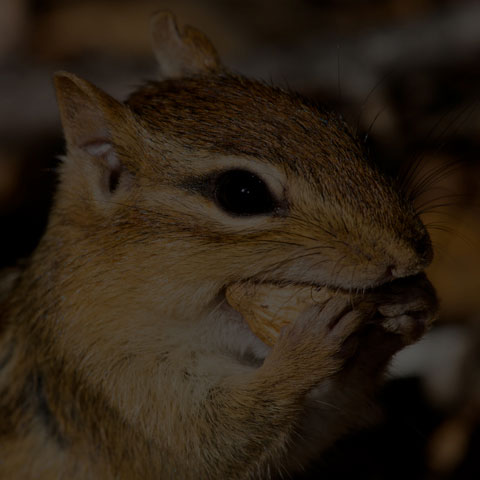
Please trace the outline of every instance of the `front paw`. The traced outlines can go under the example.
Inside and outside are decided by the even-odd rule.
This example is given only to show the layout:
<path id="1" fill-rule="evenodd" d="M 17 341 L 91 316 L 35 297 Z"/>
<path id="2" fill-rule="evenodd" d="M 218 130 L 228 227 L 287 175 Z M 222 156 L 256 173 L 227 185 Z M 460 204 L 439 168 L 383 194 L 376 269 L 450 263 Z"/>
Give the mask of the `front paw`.
<path id="1" fill-rule="evenodd" d="M 405 346 L 415 342 L 427 331 L 438 316 L 438 301 L 433 286 L 424 274 L 420 274 L 413 277 L 402 278 L 381 287 L 373 294 L 373 300 L 377 306 L 377 315 L 379 323 L 387 331 L 400 336 Z"/>
<path id="2" fill-rule="evenodd" d="M 282 330 L 279 337 L 270 354 L 265 361 L 263 370 L 277 379 L 284 378 L 287 382 L 291 380 L 296 389 L 304 386 L 308 390 L 342 369 L 345 362 L 355 351 L 356 340 L 355 335 L 374 313 L 366 308 L 355 309 L 350 298 L 346 296 L 337 296 L 325 303 L 312 306 L 305 311 L 293 322 Z"/>

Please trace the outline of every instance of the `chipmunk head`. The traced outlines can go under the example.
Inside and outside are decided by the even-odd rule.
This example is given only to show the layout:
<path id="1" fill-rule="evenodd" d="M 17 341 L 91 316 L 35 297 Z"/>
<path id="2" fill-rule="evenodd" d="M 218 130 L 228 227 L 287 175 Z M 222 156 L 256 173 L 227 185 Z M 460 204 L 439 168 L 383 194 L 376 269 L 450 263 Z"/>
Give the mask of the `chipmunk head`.
<path id="1" fill-rule="evenodd" d="M 60 190 L 52 221 L 52 228 L 68 228 L 72 255 L 82 256 L 84 266 L 103 291 L 115 284 L 128 297 L 144 289 L 163 298 L 182 290 L 179 302 L 186 311 L 188 302 L 197 308 L 230 283 L 250 279 L 271 282 L 328 285 L 345 289 L 373 287 L 396 277 L 414 275 L 430 264 L 432 253 L 429 237 L 412 206 L 404 200 L 391 183 L 367 162 L 364 152 L 343 121 L 301 96 L 226 72 L 206 36 L 189 27 L 180 32 L 170 14 L 158 14 L 153 21 L 154 50 L 161 67 L 162 81 L 144 84 L 122 104 L 84 80 L 67 73 L 58 73 L 55 80 L 68 151 L 62 170 Z"/>

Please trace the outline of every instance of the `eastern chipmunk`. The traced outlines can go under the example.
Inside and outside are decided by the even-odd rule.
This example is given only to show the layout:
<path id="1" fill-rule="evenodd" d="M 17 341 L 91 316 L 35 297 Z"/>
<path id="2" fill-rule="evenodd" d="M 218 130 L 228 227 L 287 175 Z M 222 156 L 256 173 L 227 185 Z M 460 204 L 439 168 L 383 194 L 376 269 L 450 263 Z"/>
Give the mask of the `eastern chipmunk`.
<path id="1" fill-rule="evenodd" d="M 327 112 L 300 96 L 226 71 L 209 40 L 191 26 L 179 31 L 171 14 L 159 13 L 153 19 L 153 44 L 161 69 L 162 80 L 143 85 L 122 104 L 88 82 L 68 73 L 56 73 L 55 82 L 67 149 L 47 230 L 34 253 L 4 296 L 0 326 L 0 479 L 254 479 L 288 475 L 303 467 L 347 429 L 362 424 L 368 416 L 371 395 L 393 353 L 419 338 L 437 314 L 435 291 L 422 273 L 433 257 L 429 237 L 415 210 L 389 181 L 369 164 L 359 143 L 336 114 Z M 347 295 L 335 296 L 325 305 L 310 307 L 282 332 L 272 349 L 254 335 L 239 314 L 225 302 L 225 287 L 241 280 L 276 284 L 326 286 L 342 292 L 361 294 L 365 301 L 351 302 Z"/>

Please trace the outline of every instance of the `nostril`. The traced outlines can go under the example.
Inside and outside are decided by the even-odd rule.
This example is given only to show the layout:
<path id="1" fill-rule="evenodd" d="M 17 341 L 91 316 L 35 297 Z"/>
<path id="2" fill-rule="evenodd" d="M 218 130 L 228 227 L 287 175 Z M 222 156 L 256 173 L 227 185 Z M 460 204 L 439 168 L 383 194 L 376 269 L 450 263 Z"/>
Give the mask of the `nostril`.
<path id="1" fill-rule="evenodd" d="M 389 265 L 386 270 L 386 277 L 388 278 L 397 277 L 396 273 L 396 269 L 395 265 Z"/>
<path id="2" fill-rule="evenodd" d="M 423 271 L 422 265 L 417 263 L 413 264 L 399 267 L 395 265 L 388 267 L 387 271 L 391 274 L 392 278 L 402 278 L 411 276 L 416 275 L 422 271 Z"/>

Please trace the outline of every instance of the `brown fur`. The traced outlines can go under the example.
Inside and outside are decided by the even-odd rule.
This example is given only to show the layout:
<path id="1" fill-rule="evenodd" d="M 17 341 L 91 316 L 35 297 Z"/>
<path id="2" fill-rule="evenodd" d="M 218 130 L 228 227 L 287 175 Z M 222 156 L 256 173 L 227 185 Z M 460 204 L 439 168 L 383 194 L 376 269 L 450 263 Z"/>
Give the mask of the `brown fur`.
<path id="1" fill-rule="evenodd" d="M 422 271 L 432 258 L 428 236 L 413 209 L 367 161 L 353 136 L 338 118 L 294 94 L 226 73 L 207 39 L 197 31 L 172 28 L 172 17 L 160 14 L 153 29 L 158 58 L 168 53 L 163 81 L 145 84 L 122 105 L 89 83 L 70 74 L 57 74 L 56 85 L 68 151 L 60 172 L 60 183 L 48 227 L 41 243 L 6 296 L 1 312 L 0 365 L 0 478 L 34 479 L 267 478 L 301 468 L 350 426 L 363 423 L 376 382 L 393 352 L 419 337 L 434 317 L 436 301 L 430 285 L 421 275 L 374 292 L 378 313 L 334 298 L 325 308 L 312 307 L 284 332 L 271 351 L 251 333 L 241 317 L 225 304 L 223 290 L 227 284 L 243 280 L 326 285 L 347 290 L 365 290 Z M 228 168 L 246 168 L 263 177 L 282 200 L 274 215 L 234 218 L 219 209 L 205 191 L 208 175 Z M 157 34 L 167 21 L 170 35 Z M 161 48 L 162 38 L 170 48 Z"/>

